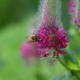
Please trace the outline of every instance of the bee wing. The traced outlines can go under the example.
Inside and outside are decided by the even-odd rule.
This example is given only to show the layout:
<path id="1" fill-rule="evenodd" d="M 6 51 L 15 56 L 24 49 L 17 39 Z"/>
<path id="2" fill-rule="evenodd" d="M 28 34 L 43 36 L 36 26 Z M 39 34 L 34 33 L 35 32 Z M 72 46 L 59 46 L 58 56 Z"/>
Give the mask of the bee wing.
<path id="1" fill-rule="evenodd" d="M 24 37 L 28 39 L 29 36 Z"/>
<path id="2" fill-rule="evenodd" d="M 26 43 L 29 43 L 27 44 L 32 43 L 28 40 L 26 40 Z"/>
<path id="3" fill-rule="evenodd" d="M 36 32 L 35 30 L 33 34 L 36 34 Z"/>
<path id="4" fill-rule="evenodd" d="M 32 43 L 30 41 L 26 41 L 27 44 Z"/>
<path id="5" fill-rule="evenodd" d="M 30 43 L 29 38 L 28 40 L 29 36 L 24 37 L 27 38 L 26 43 Z"/>

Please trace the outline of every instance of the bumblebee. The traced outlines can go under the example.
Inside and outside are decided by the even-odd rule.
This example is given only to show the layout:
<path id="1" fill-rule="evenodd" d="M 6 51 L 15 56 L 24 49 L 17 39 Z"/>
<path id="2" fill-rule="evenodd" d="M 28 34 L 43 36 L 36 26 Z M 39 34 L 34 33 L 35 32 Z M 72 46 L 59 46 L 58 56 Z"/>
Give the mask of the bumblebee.
<path id="1" fill-rule="evenodd" d="M 28 39 L 27 43 L 33 42 L 37 42 L 39 37 L 38 38 L 37 34 L 32 34 L 34 35 L 31 35 L 27 37 Z"/>

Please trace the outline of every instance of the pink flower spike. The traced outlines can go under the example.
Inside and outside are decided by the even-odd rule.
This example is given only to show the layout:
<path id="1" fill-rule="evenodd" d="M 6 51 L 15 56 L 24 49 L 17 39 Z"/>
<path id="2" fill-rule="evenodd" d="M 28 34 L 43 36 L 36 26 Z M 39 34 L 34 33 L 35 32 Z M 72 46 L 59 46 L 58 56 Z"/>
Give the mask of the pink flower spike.
<path id="1" fill-rule="evenodd" d="M 65 44 L 69 42 L 67 38 L 66 40 L 66 33 L 65 35 L 66 32 L 63 27 L 59 28 L 55 25 L 50 25 L 52 26 L 48 25 L 50 26 L 46 25 L 48 26 L 41 25 L 41 28 L 40 26 L 39 30 L 36 31 L 37 35 L 39 36 L 38 41 L 39 44 L 37 45 L 39 46 L 38 49 L 42 51 L 42 50 L 47 49 L 48 49 L 48 50 L 43 52 L 46 54 L 41 53 L 44 57 L 50 56 L 45 53 L 48 51 L 50 54 L 50 52 L 52 48 L 57 52 L 53 52 L 53 59 L 56 53 L 57 54 L 56 58 L 58 58 L 58 54 L 61 54 L 59 53 L 64 54 L 65 52 L 60 50 L 63 48 L 66 48 L 67 44 Z M 47 32 L 47 30 L 48 30 L 48 31 Z M 38 31 L 39 31 L 39 32 L 38 33 Z M 46 40 L 46 38 L 47 38 L 47 39 Z"/>

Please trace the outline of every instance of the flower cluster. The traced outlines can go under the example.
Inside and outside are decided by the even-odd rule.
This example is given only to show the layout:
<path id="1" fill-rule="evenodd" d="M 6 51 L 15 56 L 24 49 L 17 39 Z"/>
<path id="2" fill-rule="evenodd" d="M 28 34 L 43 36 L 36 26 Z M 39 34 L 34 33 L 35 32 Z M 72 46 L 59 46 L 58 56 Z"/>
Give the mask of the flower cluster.
<path id="1" fill-rule="evenodd" d="M 50 55 L 51 52 L 53 54 L 52 59 L 53 57 L 53 61 L 54 59 L 55 54 L 57 59 L 59 54 L 59 53 L 64 54 L 65 54 L 65 51 L 60 49 L 65 48 L 66 48 L 67 44 L 65 44 L 69 42 L 67 38 L 66 40 L 66 33 L 65 35 L 66 32 L 63 28 L 63 27 L 60 28 L 53 23 L 53 25 L 51 26 L 49 25 L 45 26 L 44 24 L 40 26 L 39 30 L 36 31 L 37 35 L 39 36 L 38 43 L 39 43 L 38 46 L 39 53 L 44 57 L 48 57 L 46 56 Z"/>

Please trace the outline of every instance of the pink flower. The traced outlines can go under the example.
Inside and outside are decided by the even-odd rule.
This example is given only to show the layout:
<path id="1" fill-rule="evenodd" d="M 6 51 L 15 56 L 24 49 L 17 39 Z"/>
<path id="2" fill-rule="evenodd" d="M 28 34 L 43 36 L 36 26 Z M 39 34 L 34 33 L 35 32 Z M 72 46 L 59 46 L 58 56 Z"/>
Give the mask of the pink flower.
<path id="1" fill-rule="evenodd" d="M 55 25 L 55 23 L 52 24 L 54 25 L 49 25 L 45 26 L 43 23 L 40 27 L 39 30 L 36 31 L 36 32 L 39 37 L 38 42 L 39 43 L 38 46 L 39 53 L 42 54 L 43 57 L 46 57 L 52 53 L 53 57 L 52 55 L 53 61 L 54 59 L 55 54 L 57 59 L 58 57 L 58 56 L 61 52 L 61 54 L 65 54 L 65 51 L 60 49 L 65 48 L 66 48 L 67 44 L 65 44 L 69 42 L 67 38 L 66 40 L 66 33 L 65 35 L 66 32 L 63 28 L 63 27 L 60 28 Z"/>
<path id="2" fill-rule="evenodd" d="M 68 9 L 69 13 L 73 13 L 74 11 L 74 6 L 75 8 L 74 1 L 75 0 L 69 0 L 68 5 Z"/>
<path id="3" fill-rule="evenodd" d="M 38 30 L 36 31 L 37 35 L 38 37 L 39 35 L 38 42 L 38 47 L 37 45 L 40 55 L 41 53 L 42 57 L 48 57 L 51 53 L 52 55 L 52 57 L 54 61 L 54 57 L 55 55 L 57 59 L 58 57 L 58 56 L 61 52 L 61 54 L 65 54 L 65 51 L 61 49 L 63 48 L 66 48 L 67 44 L 65 44 L 69 42 L 67 38 L 66 40 L 66 33 L 65 35 L 66 31 L 62 28 L 64 27 L 58 27 L 61 26 L 62 24 L 60 17 L 61 18 L 60 14 L 61 4 L 60 0 L 59 2 L 57 1 L 49 0 L 45 0 L 44 5 L 42 9 L 43 12 L 41 13 L 43 13 L 41 19 L 41 23 Z M 55 8 L 56 8 L 54 4 L 56 4 L 59 6 L 56 6 L 60 8 L 58 9 L 57 7 L 58 10 L 55 10 Z M 58 13 L 59 10 L 59 14 Z M 59 26 L 57 26 L 58 24 Z"/>
<path id="4" fill-rule="evenodd" d="M 80 20 L 79 16 L 75 19 L 74 24 L 75 22 L 76 26 L 80 28 Z"/>
<path id="5" fill-rule="evenodd" d="M 68 0 L 68 11 L 71 17 L 71 23 L 75 24 L 74 23 L 74 21 L 75 13 L 74 15 L 75 9 L 75 0 Z"/>
<path id="6" fill-rule="evenodd" d="M 21 51 L 22 57 L 29 62 L 30 62 L 31 57 L 32 58 L 36 58 L 36 59 L 40 57 L 40 55 L 37 48 L 37 42 L 32 42 L 28 44 L 24 42 L 24 44 L 23 42 L 20 49 Z"/>
<path id="7" fill-rule="evenodd" d="M 80 10 L 79 12 L 80 8 L 79 10 L 80 6 L 79 8 L 78 4 L 76 0 L 69 0 L 68 4 L 69 10 L 70 16 L 71 14 L 71 22 L 76 25 L 79 29 L 79 34 L 80 32 Z"/>

